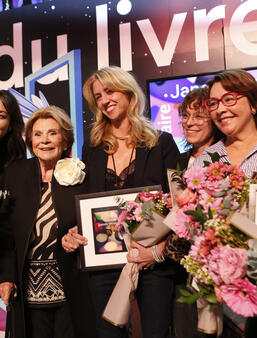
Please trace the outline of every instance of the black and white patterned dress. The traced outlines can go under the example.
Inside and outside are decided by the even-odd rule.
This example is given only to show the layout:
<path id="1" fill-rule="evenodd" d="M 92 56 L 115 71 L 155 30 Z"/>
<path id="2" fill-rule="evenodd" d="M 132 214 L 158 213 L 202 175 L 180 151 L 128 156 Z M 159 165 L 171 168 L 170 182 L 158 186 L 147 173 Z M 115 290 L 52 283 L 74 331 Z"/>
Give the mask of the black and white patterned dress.
<path id="1" fill-rule="evenodd" d="M 51 186 L 51 182 L 42 182 L 42 196 L 34 228 L 31 237 L 26 259 L 26 264 L 24 276 L 25 295 L 24 296 L 25 300 L 30 307 L 37 308 L 59 306 L 65 302 L 65 296 L 59 270 L 58 264 L 55 255 L 55 248 L 57 240 L 58 223 L 52 199 Z"/>

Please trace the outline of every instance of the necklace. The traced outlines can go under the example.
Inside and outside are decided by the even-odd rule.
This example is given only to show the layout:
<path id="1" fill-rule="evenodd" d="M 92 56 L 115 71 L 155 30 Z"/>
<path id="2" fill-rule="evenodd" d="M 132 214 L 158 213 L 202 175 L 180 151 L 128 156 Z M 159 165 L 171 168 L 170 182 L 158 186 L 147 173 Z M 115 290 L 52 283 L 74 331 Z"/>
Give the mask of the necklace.
<path id="1" fill-rule="evenodd" d="M 113 154 L 111 155 L 112 157 L 113 165 L 115 174 L 116 182 L 114 185 L 116 187 L 118 187 L 118 176 L 117 174 L 115 162 Z M 135 147 L 133 147 L 132 150 L 129 161 L 129 164 L 127 168 L 129 168 L 132 161 L 132 159 Z M 128 170 L 127 169 L 126 175 L 123 181 L 124 185 L 125 184 L 128 174 Z"/>
<path id="2" fill-rule="evenodd" d="M 119 136 L 112 134 L 115 138 L 121 140 L 125 140 L 129 138 L 131 136 L 129 135 L 123 136 Z"/>

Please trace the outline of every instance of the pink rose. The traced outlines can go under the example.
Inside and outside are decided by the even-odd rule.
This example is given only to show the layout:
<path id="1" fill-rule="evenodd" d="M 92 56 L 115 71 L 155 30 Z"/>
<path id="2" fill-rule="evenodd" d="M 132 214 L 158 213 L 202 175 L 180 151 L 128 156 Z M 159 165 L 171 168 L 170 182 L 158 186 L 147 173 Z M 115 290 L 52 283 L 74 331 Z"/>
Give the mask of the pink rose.
<path id="1" fill-rule="evenodd" d="M 138 193 L 137 197 L 143 202 L 149 202 L 153 201 L 153 194 L 152 194 L 148 192 L 140 192 L 142 193 Z"/>
<path id="2" fill-rule="evenodd" d="M 182 193 L 178 194 L 175 198 L 176 201 L 179 205 L 181 207 L 185 205 L 190 203 L 194 203 L 197 199 L 197 193 L 192 192 L 190 189 L 186 188 Z"/>

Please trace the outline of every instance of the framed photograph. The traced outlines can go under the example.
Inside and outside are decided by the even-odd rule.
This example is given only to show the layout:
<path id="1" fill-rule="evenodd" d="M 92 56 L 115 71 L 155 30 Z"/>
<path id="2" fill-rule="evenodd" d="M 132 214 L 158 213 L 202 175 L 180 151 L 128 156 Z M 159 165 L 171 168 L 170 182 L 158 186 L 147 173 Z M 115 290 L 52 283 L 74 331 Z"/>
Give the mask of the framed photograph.
<path id="1" fill-rule="evenodd" d="M 146 188 L 150 192 L 156 192 L 161 190 L 161 186 L 160 185 L 141 187 L 130 189 L 126 189 L 97 193 L 78 195 L 75 196 L 79 232 L 79 233 L 86 237 L 89 243 L 85 246 L 81 246 L 81 269 L 94 270 L 120 268 L 127 263 L 126 254 L 127 256 L 127 247 L 123 237 L 116 229 L 116 224 L 121 211 L 117 204 L 115 198 L 119 197 L 125 201 L 134 200 L 139 192 L 143 192 Z"/>
<path id="2" fill-rule="evenodd" d="M 249 219 L 257 224 L 257 184 L 250 184 L 249 193 Z"/>

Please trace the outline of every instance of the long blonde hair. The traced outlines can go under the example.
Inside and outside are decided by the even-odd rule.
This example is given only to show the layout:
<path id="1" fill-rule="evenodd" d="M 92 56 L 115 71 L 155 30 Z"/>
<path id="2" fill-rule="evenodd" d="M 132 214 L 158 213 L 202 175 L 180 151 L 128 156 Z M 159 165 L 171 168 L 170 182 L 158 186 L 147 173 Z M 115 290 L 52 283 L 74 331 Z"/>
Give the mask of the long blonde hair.
<path id="1" fill-rule="evenodd" d="M 134 77 L 129 73 L 116 66 L 111 66 L 100 69 L 90 76 L 83 86 L 83 95 L 88 102 L 90 108 L 94 113 L 96 117 L 96 121 L 93 126 L 90 137 L 91 144 L 96 147 L 102 143 L 105 147 L 105 151 L 109 154 L 114 153 L 118 147 L 118 143 L 115 137 L 110 132 L 110 121 L 97 106 L 93 91 L 93 84 L 97 79 L 106 87 L 112 90 L 121 92 L 127 95 L 130 100 L 129 106 L 127 112 L 127 116 L 131 125 L 130 136 L 127 141 L 127 144 L 131 144 L 139 147 L 145 146 L 152 149 L 158 142 L 159 134 L 157 130 L 155 130 L 150 121 L 143 115 L 145 108 L 145 95 Z"/>

